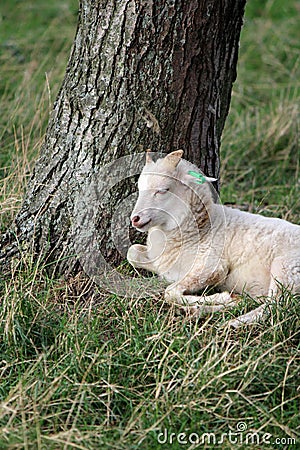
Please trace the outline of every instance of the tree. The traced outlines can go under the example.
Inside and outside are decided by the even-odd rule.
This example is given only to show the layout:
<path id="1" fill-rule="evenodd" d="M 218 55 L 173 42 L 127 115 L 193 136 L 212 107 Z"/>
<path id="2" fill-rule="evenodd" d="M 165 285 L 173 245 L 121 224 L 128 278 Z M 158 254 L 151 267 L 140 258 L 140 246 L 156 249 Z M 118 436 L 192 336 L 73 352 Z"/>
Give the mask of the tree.
<path id="1" fill-rule="evenodd" d="M 219 157 L 220 139 L 229 107 L 232 85 L 235 79 L 239 40 L 246 0 L 178 0 L 158 1 L 148 0 L 99 0 L 95 1 L 81 0 L 77 31 L 63 83 L 50 118 L 44 144 L 27 189 L 23 205 L 15 221 L 15 229 L 4 236 L 1 243 L 2 259 L 7 261 L 16 250 L 15 235 L 18 243 L 43 256 L 49 261 L 55 261 L 56 272 L 78 271 L 80 267 L 75 247 L 82 238 L 76 226 L 79 208 L 78 201 L 93 177 L 101 180 L 101 188 L 97 187 L 96 192 L 101 207 L 93 215 L 93 227 L 98 229 L 98 244 L 105 259 L 116 263 L 121 259 L 109 231 L 113 214 L 120 200 L 128 197 L 134 190 L 133 179 L 140 167 L 139 160 L 129 160 L 137 167 L 131 173 L 123 172 L 108 192 L 105 188 L 118 171 L 118 164 L 106 165 L 127 155 L 134 155 L 149 147 L 158 152 L 168 152 L 183 147 L 186 158 L 200 166 L 208 176 L 218 177 L 220 165 Z M 89 215 L 85 215 L 80 225 L 90 223 Z M 100 172 L 104 165 L 108 170 Z M 125 226 L 115 221 L 120 228 Z"/>

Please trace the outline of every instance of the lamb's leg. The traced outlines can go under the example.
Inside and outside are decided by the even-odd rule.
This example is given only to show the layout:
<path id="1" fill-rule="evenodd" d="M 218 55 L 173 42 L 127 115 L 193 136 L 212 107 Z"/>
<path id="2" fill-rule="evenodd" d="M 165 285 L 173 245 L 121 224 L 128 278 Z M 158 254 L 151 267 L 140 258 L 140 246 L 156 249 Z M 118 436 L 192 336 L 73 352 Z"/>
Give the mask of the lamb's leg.
<path id="1" fill-rule="evenodd" d="M 235 319 L 230 320 L 227 324 L 231 327 L 238 328 L 243 325 L 256 323 L 263 319 L 264 319 L 268 309 L 268 305 L 276 303 L 279 291 L 278 286 L 278 282 L 283 285 L 288 285 L 288 279 L 287 275 L 284 270 L 285 264 L 285 259 L 281 258 L 275 258 L 271 266 L 270 275 L 270 283 L 268 291 L 268 299 L 270 300 L 267 305 L 265 303 L 253 310 Z"/>
<path id="2" fill-rule="evenodd" d="M 207 314 L 218 311 L 225 308 L 227 306 L 233 307 L 237 302 L 237 298 L 228 292 L 224 292 L 211 295 L 207 296 L 186 295 L 184 292 L 187 290 L 185 286 L 178 284 L 174 283 L 167 288 L 165 292 L 165 300 L 169 303 L 175 304 L 180 306 L 180 308 L 192 313 L 198 316 Z"/>
<path id="3" fill-rule="evenodd" d="M 138 244 L 133 244 L 128 250 L 127 255 L 127 259 L 132 266 L 145 269 L 145 270 L 154 271 L 154 268 L 152 263 L 147 254 L 147 246 Z"/>
<path id="4" fill-rule="evenodd" d="M 227 325 L 234 328 L 238 328 L 244 325 L 249 324 L 253 324 L 259 322 L 263 317 L 266 312 L 266 304 L 262 304 L 264 305 L 261 305 L 255 309 L 243 315 L 242 315 L 235 319 L 233 319 L 227 322 Z"/>

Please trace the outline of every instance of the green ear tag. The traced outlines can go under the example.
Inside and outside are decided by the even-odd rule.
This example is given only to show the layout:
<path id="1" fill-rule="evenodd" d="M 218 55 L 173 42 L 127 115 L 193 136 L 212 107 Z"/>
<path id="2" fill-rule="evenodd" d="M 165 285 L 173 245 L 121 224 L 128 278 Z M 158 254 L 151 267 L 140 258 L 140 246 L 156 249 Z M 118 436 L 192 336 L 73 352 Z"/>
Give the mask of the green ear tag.
<path id="1" fill-rule="evenodd" d="M 196 178 L 195 182 L 199 184 L 202 184 L 206 182 L 206 177 L 200 173 L 192 171 L 188 171 L 188 174 L 194 177 L 195 178 Z"/>

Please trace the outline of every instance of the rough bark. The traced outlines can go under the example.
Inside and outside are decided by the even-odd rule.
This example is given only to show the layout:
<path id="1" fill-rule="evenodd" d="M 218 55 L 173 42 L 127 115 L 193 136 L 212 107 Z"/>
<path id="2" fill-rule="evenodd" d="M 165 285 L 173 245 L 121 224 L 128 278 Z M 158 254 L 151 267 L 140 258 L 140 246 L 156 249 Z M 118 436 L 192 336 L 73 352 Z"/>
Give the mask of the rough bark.
<path id="1" fill-rule="evenodd" d="M 97 212 L 91 219 L 98 225 L 98 244 L 106 259 L 117 262 L 120 258 L 110 235 L 111 218 L 118 203 L 133 191 L 133 180 L 129 173 L 108 191 L 104 188 L 110 177 L 101 172 L 101 167 L 125 155 L 136 154 L 149 147 L 154 151 L 167 152 L 180 148 L 184 149 L 185 157 L 199 165 L 207 175 L 218 177 L 220 164 L 219 158 L 220 138 L 229 107 L 232 85 L 235 79 L 239 40 L 245 0 L 166 0 L 101 0 L 95 1 L 81 0 L 77 32 L 63 83 L 51 116 L 40 158 L 37 162 L 21 210 L 15 220 L 15 232 L 19 242 L 27 243 L 31 249 L 46 256 L 49 261 L 55 261 L 55 266 L 59 273 L 76 269 L 78 265 L 74 244 L 80 238 L 73 224 L 78 214 L 78 200 L 91 179 L 102 177 L 102 188 L 97 187 L 97 200 L 101 194 L 101 189 L 105 190 Z M 8 233 L 2 241 L 2 258 L 7 258 L 12 248 L 7 244 L 13 234 Z M 131 175 L 137 173 L 140 160 L 136 160 Z"/>

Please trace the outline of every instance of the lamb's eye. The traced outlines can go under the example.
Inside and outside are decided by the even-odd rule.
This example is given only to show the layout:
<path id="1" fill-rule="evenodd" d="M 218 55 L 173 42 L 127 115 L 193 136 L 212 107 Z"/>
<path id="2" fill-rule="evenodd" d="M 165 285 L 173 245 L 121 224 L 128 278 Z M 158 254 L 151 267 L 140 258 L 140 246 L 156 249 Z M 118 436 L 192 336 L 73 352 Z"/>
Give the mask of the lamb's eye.
<path id="1" fill-rule="evenodd" d="M 165 194 L 170 190 L 166 188 L 167 189 L 158 189 L 155 193 L 155 195 L 161 194 Z"/>

